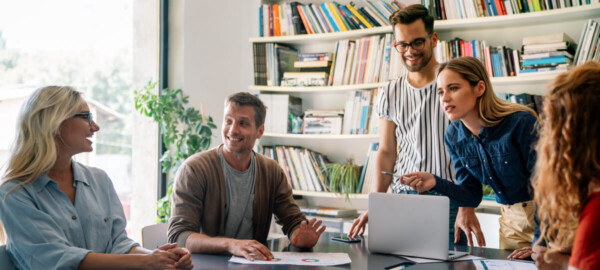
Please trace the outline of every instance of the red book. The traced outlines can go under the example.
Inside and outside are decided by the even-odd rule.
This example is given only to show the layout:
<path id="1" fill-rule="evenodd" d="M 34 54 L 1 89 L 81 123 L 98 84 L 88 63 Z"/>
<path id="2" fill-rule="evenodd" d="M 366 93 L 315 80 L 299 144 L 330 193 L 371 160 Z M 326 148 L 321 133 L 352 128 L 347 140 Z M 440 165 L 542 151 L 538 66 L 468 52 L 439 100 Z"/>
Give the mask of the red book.
<path id="1" fill-rule="evenodd" d="M 465 48 L 465 44 L 464 40 L 460 40 L 460 56 L 466 56 Z"/>
<path id="2" fill-rule="evenodd" d="M 503 0 L 494 0 L 498 13 L 499 16 L 508 14 L 506 12 L 506 11 Z"/>

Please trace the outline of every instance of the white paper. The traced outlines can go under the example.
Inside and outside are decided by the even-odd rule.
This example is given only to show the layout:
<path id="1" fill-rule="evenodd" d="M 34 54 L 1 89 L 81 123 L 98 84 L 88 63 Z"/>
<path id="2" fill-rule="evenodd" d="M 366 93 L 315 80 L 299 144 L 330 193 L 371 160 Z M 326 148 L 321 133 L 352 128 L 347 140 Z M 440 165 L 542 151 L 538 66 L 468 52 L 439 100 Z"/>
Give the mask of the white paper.
<path id="1" fill-rule="evenodd" d="M 244 264 L 261 264 L 284 265 L 302 265 L 325 266 L 331 266 L 351 263 L 350 257 L 345 253 L 329 253 L 307 252 L 272 252 L 274 259 L 269 261 L 261 260 L 255 257 L 255 261 L 250 261 L 242 257 L 231 256 L 229 262 Z"/>
<path id="2" fill-rule="evenodd" d="M 425 263 L 442 262 L 443 260 L 428 259 L 424 258 L 416 257 L 404 256 L 400 256 L 408 260 L 412 261 L 416 263 Z M 458 261 L 477 260 L 481 260 L 486 258 L 470 255 L 466 255 L 453 260 L 451 261 Z"/>
<path id="3" fill-rule="evenodd" d="M 480 260 L 478 261 L 473 261 L 477 270 L 533 270 L 537 269 L 537 268 L 534 262 L 519 261 L 503 260 Z"/>

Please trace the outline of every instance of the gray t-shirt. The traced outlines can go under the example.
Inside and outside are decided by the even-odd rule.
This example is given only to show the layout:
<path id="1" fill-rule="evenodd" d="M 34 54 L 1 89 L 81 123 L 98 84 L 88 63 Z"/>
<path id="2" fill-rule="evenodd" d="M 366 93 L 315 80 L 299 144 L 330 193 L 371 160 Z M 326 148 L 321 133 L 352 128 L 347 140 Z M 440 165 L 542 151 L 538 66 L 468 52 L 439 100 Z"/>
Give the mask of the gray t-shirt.
<path id="1" fill-rule="evenodd" d="M 245 171 L 238 171 L 233 168 L 226 162 L 221 149 L 219 149 L 219 156 L 223 170 L 226 184 L 227 195 L 226 214 L 225 221 L 224 236 L 228 238 L 241 239 L 253 239 L 253 224 L 252 220 L 253 214 L 254 188 L 256 173 L 256 166 L 254 153 L 252 153 L 250 167 Z"/>

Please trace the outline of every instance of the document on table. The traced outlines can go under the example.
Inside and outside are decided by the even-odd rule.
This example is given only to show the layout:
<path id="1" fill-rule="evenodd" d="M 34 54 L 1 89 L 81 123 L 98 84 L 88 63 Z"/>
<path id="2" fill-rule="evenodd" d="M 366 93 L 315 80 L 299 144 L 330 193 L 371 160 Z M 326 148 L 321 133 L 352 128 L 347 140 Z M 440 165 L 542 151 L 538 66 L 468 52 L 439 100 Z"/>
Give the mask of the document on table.
<path id="1" fill-rule="evenodd" d="M 307 252 L 272 252 L 274 259 L 269 261 L 261 260 L 256 257 L 254 261 L 250 261 L 242 257 L 231 256 L 229 262 L 244 264 L 255 264 L 300 265 L 329 266 L 347 264 L 351 263 L 350 257 L 345 253 L 329 253 Z"/>
<path id="2" fill-rule="evenodd" d="M 535 262 L 524 261 L 502 260 L 479 260 L 477 261 L 473 261 L 477 270 L 533 270 L 537 269 Z"/>
<path id="3" fill-rule="evenodd" d="M 441 262 L 442 260 L 429 259 L 417 257 L 405 256 L 399 256 L 405 259 L 409 260 L 415 263 L 426 263 Z M 451 261 L 459 261 L 476 260 L 480 260 L 484 259 L 483 257 L 479 257 L 471 255 L 465 255 L 467 256 L 460 257 L 453 260 Z"/>

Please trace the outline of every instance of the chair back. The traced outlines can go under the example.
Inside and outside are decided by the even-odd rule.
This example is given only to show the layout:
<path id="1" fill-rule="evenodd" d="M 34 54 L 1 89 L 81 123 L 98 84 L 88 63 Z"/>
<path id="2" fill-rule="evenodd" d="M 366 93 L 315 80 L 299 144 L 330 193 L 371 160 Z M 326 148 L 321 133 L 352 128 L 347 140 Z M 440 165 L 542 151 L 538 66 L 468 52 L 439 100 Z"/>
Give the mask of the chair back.
<path id="1" fill-rule="evenodd" d="M 167 232 L 168 227 L 168 223 L 162 223 L 158 224 L 155 224 L 143 227 L 142 230 L 142 246 L 147 249 L 154 249 L 167 243 L 168 243 Z"/>
<path id="2" fill-rule="evenodd" d="M 0 248 L 0 270 L 14 270 L 15 268 L 14 264 L 13 263 L 9 257 L 6 249 L 6 245 L 1 245 Z"/>

